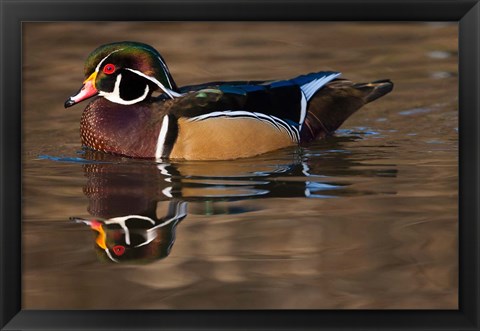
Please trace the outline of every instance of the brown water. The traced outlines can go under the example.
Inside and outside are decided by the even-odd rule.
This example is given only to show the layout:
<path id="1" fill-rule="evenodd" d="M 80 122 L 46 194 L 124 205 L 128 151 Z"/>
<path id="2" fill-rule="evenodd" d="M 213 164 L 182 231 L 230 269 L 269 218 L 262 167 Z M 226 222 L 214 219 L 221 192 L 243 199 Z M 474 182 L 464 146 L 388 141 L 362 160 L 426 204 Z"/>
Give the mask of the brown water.
<path id="1" fill-rule="evenodd" d="M 67 309 L 302 308 L 325 309 L 458 308 L 458 212 L 458 128 L 457 25 L 438 23 L 392 24 L 289 23 L 24 23 L 23 79 L 23 309 Z M 289 148 L 250 159 L 225 162 L 181 162 L 161 164 L 82 151 L 79 139 L 79 121 L 84 104 L 65 110 L 62 102 L 80 87 L 83 77 L 83 62 L 90 51 L 102 44 L 122 40 L 138 40 L 153 45 L 162 53 L 179 85 L 221 80 L 288 78 L 313 71 L 337 70 L 356 82 L 390 78 L 396 84 L 393 92 L 362 109 L 346 122 L 336 136 L 303 149 Z M 84 223 L 68 219 L 73 216 L 88 219 L 130 214 L 147 215 L 154 219 L 155 227 L 147 221 L 132 221 L 131 241 L 140 241 L 149 236 L 150 243 L 114 258 L 130 260 L 125 263 L 113 263 L 95 243 L 99 234 Z M 107 229 L 108 240 L 123 241 L 124 233 L 118 226 Z"/>

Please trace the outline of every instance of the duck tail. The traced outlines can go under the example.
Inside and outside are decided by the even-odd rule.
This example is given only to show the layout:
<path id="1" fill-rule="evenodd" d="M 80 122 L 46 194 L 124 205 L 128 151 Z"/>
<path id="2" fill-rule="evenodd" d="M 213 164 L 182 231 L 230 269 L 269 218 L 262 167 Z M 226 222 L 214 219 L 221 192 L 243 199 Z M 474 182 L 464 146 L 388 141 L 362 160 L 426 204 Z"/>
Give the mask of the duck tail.
<path id="1" fill-rule="evenodd" d="M 393 88 L 393 84 L 389 79 L 375 81 L 368 83 L 354 83 L 345 79 L 335 79 L 316 92 L 308 103 L 307 113 L 300 132 L 301 144 L 306 144 L 316 139 L 330 135 L 336 130 L 353 114 L 364 105 L 373 101 L 389 93 Z"/>
<path id="2" fill-rule="evenodd" d="M 385 95 L 393 90 L 393 84 L 388 78 L 383 80 L 378 80 L 370 83 L 366 83 L 354 84 L 354 88 L 364 92 L 365 103 L 369 103 Z"/>

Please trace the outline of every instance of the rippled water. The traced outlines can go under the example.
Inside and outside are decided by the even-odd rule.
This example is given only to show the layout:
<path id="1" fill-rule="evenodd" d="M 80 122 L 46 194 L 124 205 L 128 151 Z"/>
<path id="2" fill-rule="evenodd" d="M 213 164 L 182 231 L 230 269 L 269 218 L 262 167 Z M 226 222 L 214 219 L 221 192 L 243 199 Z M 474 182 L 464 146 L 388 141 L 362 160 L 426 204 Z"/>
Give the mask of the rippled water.
<path id="1" fill-rule="evenodd" d="M 376 308 L 458 308 L 458 262 L 458 128 L 457 25 L 440 23 L 386 24 L 295 23 L 24 23 L 23 90 L 23 308 L 74 309 L 293 308 L 335 309 Z M 391 78 L 395 84 L 394 92 L 360 110 L 342 126 L 337 135 L 303 148 L 288 148 L 253 158 L 233 161 L 156 163 L 152 161 L 130 159 L 81 150 L 78 128 L 83 104 L 64 111 L 62 102 L 81 85 L 84 58 L 99 44 L 126 39 L 150 43 L 161 51 L 179 85 L 219 80 L 286 78 L 318 70 L 338 70 L 355 82 Z M 124 243 L 128 234 L 132 249 L 117 248 L 118 255 L 108 255 L 100 247 L 105 242 L 112 247 Z M 104 225 L 101 231 L 98 220 L 136 214 L 142 217 Z"/>

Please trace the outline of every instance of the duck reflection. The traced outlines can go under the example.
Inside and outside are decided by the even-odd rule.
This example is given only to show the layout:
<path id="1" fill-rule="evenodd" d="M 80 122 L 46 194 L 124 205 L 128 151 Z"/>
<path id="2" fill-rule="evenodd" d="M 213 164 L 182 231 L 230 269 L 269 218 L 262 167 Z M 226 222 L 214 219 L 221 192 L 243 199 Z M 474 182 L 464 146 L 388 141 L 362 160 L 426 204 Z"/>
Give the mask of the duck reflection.
<path id="1" fill-rule="evenodd" d="M 87 180 L 83 190 L 89 201 L 87 210 L 91 218 L 71 217 L 72 221 L 87 225 L 94 231 L 96 252 L 101 260 L 113 262 L 147 263 L 167 257 L 170 253 L 175 240 L 176 227 L 187 216 L 188 204 L 193 204 L 195 212 L 210 216 L 213 212 L 212 205 L 218 202 L 262 198 L 302 197 L 319 198 L 332 198 L 356 192 L 348 188 L 352 183 L 346 182 L 331 181 L 331 177 L 338 179 L 345 169 L 354 175 L 359 161 L 354 161 L 348 154 L 340 153 L 331 157 L 304 157 L 290 153 L 282 155 L 276 154 L 274 158 L 265 157 L 252 160 L 245 159 L 232 162 L 185 162 L 157 164 L 151 161 L 125 159 L 95 151 L 86 151 L 83 170 Z M 365 171 L 374 171 L 374 176 L 396 176 L 396 169 L 370 170 L 359 167 Z M 165 212 L 159 211 L 167 204 L 169 209 Z M 236 208 L 235 213 L 248 211 Z"/>
<path id="2" fill-rule="evenodd" d="M 83 223 L 87 225 L 96 232 L 95 246 L 99 258 L 115 262 L 150 262 L 168 256 L 175 240 L 175 230 L 177 225 L 187 214 L 187 203 L 180 201 L 170 201 L 168 214 L 158 220 L 155 216 L 151 217 L 140 215 L 131 215 L 115 217 L 104 220 L 99 220 L 95 219 L 89 220 L 76 217 L 72 217 L 71 220 Z"/>

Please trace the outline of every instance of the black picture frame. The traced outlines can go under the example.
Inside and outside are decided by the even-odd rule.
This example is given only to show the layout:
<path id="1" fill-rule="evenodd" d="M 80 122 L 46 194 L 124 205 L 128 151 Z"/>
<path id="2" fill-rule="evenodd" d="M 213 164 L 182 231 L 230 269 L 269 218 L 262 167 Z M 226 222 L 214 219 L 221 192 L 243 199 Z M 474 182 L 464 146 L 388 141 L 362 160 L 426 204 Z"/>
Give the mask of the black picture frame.
<path id="1" fill-rule="evenodd" d="M 258 330 L 349 329 L 425 329 L 480 330 L 479 300 L 479 201 L 479 150 L 480 37 L 480 4 L 475 0 L 443 0 L 401 1 L 349 0 L 309 1 L 282 0 L 240 1 L 200 0 L 158 1 L 150 0 L 132 1 L 0 0 L 1 26 L 1 60 L 0 165 L 1 195 L 0 246 L 1 250 L 0 287 L 0 330 L 136 330 L 241 330 L 254 329 Z M 21 194 L 22 190 L 21 151 L 22 146 L 21 123 L 21 23 L 27 21 L 112 21 L 286 21 L 459 21 L 459 143 L 460 147 L 459 222 L 459 310 L 198 310 L 143 310 L 121 311 L 21 310 Z"/>

